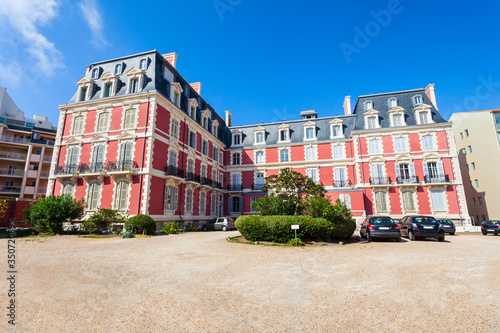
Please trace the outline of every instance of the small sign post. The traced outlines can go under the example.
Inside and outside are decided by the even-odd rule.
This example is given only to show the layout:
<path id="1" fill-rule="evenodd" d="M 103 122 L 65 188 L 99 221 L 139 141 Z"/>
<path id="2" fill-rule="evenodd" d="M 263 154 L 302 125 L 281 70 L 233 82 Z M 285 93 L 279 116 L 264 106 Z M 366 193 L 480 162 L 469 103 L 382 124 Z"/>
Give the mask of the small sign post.
<path id="1" fill-rule="evenodd" d="M 291 225 L 291 229 L 295 231 L 295 244 L 297 247 L 297 230 L 299 229 L 299 225 Z"/>

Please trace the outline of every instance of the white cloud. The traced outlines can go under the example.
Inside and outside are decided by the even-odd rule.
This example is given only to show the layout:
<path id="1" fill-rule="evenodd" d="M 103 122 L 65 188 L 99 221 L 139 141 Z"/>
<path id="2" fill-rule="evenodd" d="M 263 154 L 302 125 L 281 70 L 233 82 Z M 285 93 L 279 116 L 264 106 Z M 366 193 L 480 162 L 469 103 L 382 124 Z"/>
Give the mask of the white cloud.
<path id="1" fill-rule="evenodd" d="M 4 21 L 4 25 L 10 28 L 10 33 L 24 45 L 27 53 L 33 57 L 36 61 L 36 69 L 42 74 L 48 76 L 52 76 L 55 69 L 64 67 L 61 61 L 61 54 L 56 48 L 52 42 L 48 41 L 46 37 L 38 31 L 38 26 L 42 26 L 50 23 L 57 15 L 59 4 L 58 0 L 16 0 L 14 1 L 2 1 L 0 8 L 0 20 Z M 2 69 L 6 70 L 8 74 L 2 74 L 2 76 L 10 75 L 14 72 L 21 72 L 21 67 L 16 62 L 9 64 L 0 64 Z"/>
<path id="2" fill-rule="evenodd" d="M 22 74 L 22 70 L 17 62 L 13 62 L 9 64 L 4 64 L 2 56 L 0 58 L 0 86 L 15 86 L 19 85 L 21 80 Z"/>
<path id="3" fill-rule="evenodd" d="M 103 33 L 103 22 L 102 17 L 99 11 L 95 0 L 84 0 L 78 5 L 82 13 L 84 19 L 86 23 L 90 29 L 92 34 L 92 43 L 97 47 L 102 47 L 108 45 Z"/>

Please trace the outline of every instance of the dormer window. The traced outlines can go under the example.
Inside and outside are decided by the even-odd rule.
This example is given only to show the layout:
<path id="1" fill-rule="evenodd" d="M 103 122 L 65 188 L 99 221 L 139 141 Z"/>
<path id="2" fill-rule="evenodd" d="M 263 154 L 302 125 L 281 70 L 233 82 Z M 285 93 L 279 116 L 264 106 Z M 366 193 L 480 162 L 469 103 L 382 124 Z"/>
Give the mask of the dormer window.
<path id="1" fill-rule="evenodd" d="M 88 88 L 86 87 L 82 87 L 81 86 L 80 91 L 79 101 L 85 101 L 86 99 Z"/>
<path id="2" fill-rule="evenodd" d="M 367 127 L 368 129 L 372 129 L 376 128 L 376 117 L 368 117 L 367 120 Z"/>
<path id="3" fill-rule="evenodd" d="M 102 90 L 103 88 L 102 97 L 109 97 L 110 95 L 112 85 L 113 84 L 109 82 L 104 84 Z"/>
<path id="4" fill-rule="evenodd" d="M 418 96 L 414 96 L 413 99 L 413 101 L 415 105 L 419 105 L 422 104 L 422 98 L 419 94 Z"/>
<path id="5" fill-rule="evenodd" d="M 147 60 L 145 59 L 141 59 L 140 63 L 140 67 L 139 68 L 143 70 L 145 70 L 147 67 Z"/>
<path id="6" fill-rule="evenodd" d="M 219 122 L 215 119 L 216 120 L 212 120 L 212 133 L 216 138 L 218 135 L 218 128 Z"/>
<path id="7" fill-rule="evenodd" d="M 256 140 L 255 138 L 256 143 L 263 143 L 264 141 L 264 133 L 260 132 L 259 132 L 257 133 L 256 134 Z"/>
<path id="8" fill-rule="evenodd" d="M 136 69 L 138 68 L 133 68 L 127 73 L 128 79 L 128 93 L 134 93 L 141 92 L 144 80 L 144 74 L 145 74 L 144 70 Z"/>
<path id="9" fill-rule="evenodd" d="M 279 133 L 278 142 L 290 142 L 290 130 L 289 125 L 283 124 L 278 127 L 278 128 Z"/>
<path id="10" fill-rule="evenodd" d="M 258 127 L 254 129 L 255 140 L 254 144 L 264 144 L 265 142 L 265 128 L 258 126 Z"/>
<path id="11" fill-rule="evenodd" d="M 336 118 L 329 122 L 330 126 L 331 139 L 332 138 L 339 138 L 344 136 L 343 131 L 343 120 L 338 118 Z"/>
<path id="12" fill-rule="evenodd" d="M 171 102 L 179 108 L 180 108 L 180 97 L 183 90 L 181 86 L 178 82 L 171 82 L 170 85 L 170 94 Z"/>
<path id="13" fill-rule="evenodd" d="M 121 75 L 122 73 L 122 64 L 117 64 L 115 67 L 115 75 Z"/>
<path id="14" fill-rule="evenodd" d="M 433 123 L 431 112 L 431 106 L 430 106 L 426 104 L 422 104 L 420 105 L 414 109 L 415 113 L 415 117 L 418 124 L 426 124 Z"/>
<path id="15" fill-rule="evenodd" d="M 233 137 L 232 143 L 234 146 L 241 145 L 242 139 L 242 134 L 240 133 L 235 133 L 234 132 Z"/>
<path id="16" fill-rule="evenodd" d="M 130 83 L 129 93 L 134 93 L 138 92 L 138 79 L 132 79 L 131 78 Z"/>
<path id="17" fill-rule="evenodd" d="M 94 81 L 95 80 L 84 77 L 77 81 L 79 88 L 77 95 L 77 101 L 81 102 L 84 101 L 91 99 L 93 91 L 94 85 Z"/>
<path id="18" fill-rule="evenodd" d="M 101 94 L 101 98 L 110 97 L 115 95 L 115 92 L 117 85 L 119 77 L 116 74 L 114 75 L 110 73 L 105 73 L 101 78 L 102 82 L 102 86 L 101 90 L 102 90 Z"/>
<path id="19" fill-rule="evenodd" d="M 288 140 L 289 134 L 287 133 L 289 133 L 288 129 L 284 130 L 281 130 L 280 133 L 280 141 L 288 141 L 289 139 Z"/>
<path id="20" fill-rule="evenodd" d="M 429 123 L 428 116 L 428 112 L 420 112 L 419 114 L 419 118 L 420 124 L 427 124 Z"/>
<path id="21" fill-rule="evenodd" d="M 389 108 L 393 108 L 397 106 L 398 104 L 398 102 L 396 98 L 393 98 L 389 99 Z"/>
<path id="22" fill-rule="evenodd" d="M 364 110 L 367 111 L 373 109 L 373 102 L 371 101 L 366 101 L 364 104 Z"/>
<path id="23" fill-rule="evenodd" d="M 304 139 L 307 140 L 316 140 L 316 124 L 310 121 L 303 125 L 304 129 Z"/>
<path id="24" fill-rule="evenodd" d="M 402 115 L 398 114 L 396 114 L 392 116 L 393 124 L 394 127 L 402 126 Z"/>
<path id="25" fill-rule="evenodd" d="M 99 76 L 99 68 L 94 68 L 92 71 L 92 79 L 97 79 Z"/>

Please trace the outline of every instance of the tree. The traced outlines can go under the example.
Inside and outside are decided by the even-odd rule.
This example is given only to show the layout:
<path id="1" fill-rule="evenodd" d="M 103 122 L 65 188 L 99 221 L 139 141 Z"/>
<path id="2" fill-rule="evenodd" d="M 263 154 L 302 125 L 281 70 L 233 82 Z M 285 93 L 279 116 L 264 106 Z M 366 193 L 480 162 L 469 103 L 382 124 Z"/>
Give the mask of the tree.
<path id="1" fill-rule="evenodd" d="M 45 198 L 41 198 L 37 203 L 27 208 L 24 212 L 25 222 L 33 225 L 35 230 L 40 233 L 56 234 L 62 232 L 62 224 L 67 221 L 81 218 L 83 216 L 84 204 L 84 199 L 77 201 L 69 195 L 56 196 L 52 195 Z"/>
<path id="2" fill-rule="evenodd" d="M 8 203 L 6 199 L 0 199 L 0 218 L 4 217 L 4 216 L 7 211 L 8 207 Z"/>
<path id="3" fill-rule="evenodd" d="M 101 209 L 101 207 L 98 211 L 93 214 L 90 218 L 83 222 L 83 226 L 86 231 L 92 232 L 96 232 L 100 230 L 104 230 L 109 228 L 112 223 L 125 223 L 125 217 L 121 214 L 120 214 L 118 210 L 106 209 Z"/>

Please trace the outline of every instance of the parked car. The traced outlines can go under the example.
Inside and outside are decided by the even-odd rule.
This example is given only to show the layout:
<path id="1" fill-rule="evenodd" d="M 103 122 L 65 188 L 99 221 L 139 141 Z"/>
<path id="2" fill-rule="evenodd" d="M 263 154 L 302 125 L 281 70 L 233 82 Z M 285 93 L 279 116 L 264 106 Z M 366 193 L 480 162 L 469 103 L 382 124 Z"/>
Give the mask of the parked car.
<path id="1" fill-rule="evenodd" d="M 442 226 L 445 231 L 445 233 L 449 233 L 451 235 L 455 235 L 456 229 L 455 225 L 454 224 L 451 220 L 444 219 L 440 219 L 438 220 L 437 220 Z"/>
<path id="2" fill-rule="evenodd" d="M 399 242 L 401 241 L 401 235 L 398 224 L 390 217 L 380 216 L 367 216 L 361 225 L 360 230 L 361 236 L 369 241 L 376 238 L 387 238 L 394 239 Z"/>
<path id="3" fill-rule="evenodd" d="M 488 233 L 492 233 L 495 235 L 499 235 L 500 233 L 500 221 L 496 221 L 488 220 L 489 221 L 484 221 L 481 225 L 481 231 L 483 235 L 487 235 Z"/>
<path id="4" fill-rule="evenodd" d="M 213 219 L 201 226 L 203 231 L 216 230 L 220 230 L 225 231 L 230 230 L 234 230 L 236 229 L 234 221 L 232 218 L 222 217 L 217 218 Z"/>
<path id="5" fill-rule="evenodd" d="M 407 216 L 402 219 L 399 224 L 401 235 L 407 237 L 412 241 L 417 239 L 422 238 L 428 237 L 435 238 L 442 242 L 445 240 L 445 232 L 443 228 L 434 217 L 426 216 Z"/>

